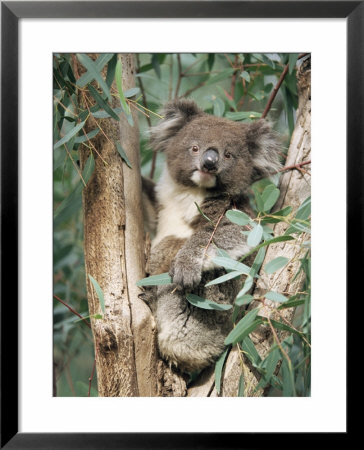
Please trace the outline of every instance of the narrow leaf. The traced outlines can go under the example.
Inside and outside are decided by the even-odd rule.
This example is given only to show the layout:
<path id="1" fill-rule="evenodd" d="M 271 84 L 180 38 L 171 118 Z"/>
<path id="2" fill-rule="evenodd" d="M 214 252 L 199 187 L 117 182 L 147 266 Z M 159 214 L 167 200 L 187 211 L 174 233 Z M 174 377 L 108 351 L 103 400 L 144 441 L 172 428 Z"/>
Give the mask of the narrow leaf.
<path id="1" fill-rule="evenodd" d="M 118 91 L 121 104 L 122 107 L 124 111 L 127 116 L 131 116 L 131 112 L 124 95 L 122 87 L 122 63 L 120 58 L 118 58 L 118 59 L 115 72 L 115 79 Z"/>
<path id="2" fill-rule="evenodd" d="M 285 302 L 288 300 L 287 297 L 283 296 L 283 295 L 278 293 L 274 291 L 270 291 L 265 294 L 265 298 L 272 301 L 277 302 L 281 302 L 279 303 Z"/>
<path id="3" fill-rule="evenodd" d="M 115 54 L 102 53 L 94 63 L 91 59 L 92 62 L 95 66 L 97 74 L 100 74 L 105 65 L 111 60 L 114 55 Z M 89 83 L 95 79 L 94 73 L 92 70 L 91 72 L 87 72 L 84 74 L 77 80 L 76 85 L 82 87 L 86 86 Z M 82 65 L 84 64 L 80 61 Z"/>
<path id="4" fill-rule="evenodd" d="M 229 345 L 230 344 L 234 345 L 241 340 L 246 336 L 254 329 L 256 325 L 255 320 L 260 308 L 255 308 L 247 313 L 238 323 L 235 327 L 229 334 L 224 341 L 225 345 Z M 257 320 L 261 323 L 261 318 Z M 252 328 L 253 323 L 254 327 Z"/>
<path id="5" fill-rule="evenodd" d="M 105 313 L 105 309 L 104 296 L 103 292 L 97 281 L 89 274 L 89 278 L 93 285 L 97 295 L 99 299 L 100 305 L 103 313 Z"/>
<path id="6" fill-rule="evenodd" d="M 143 286 L 162 285 L 171 284 L 172 280 L 169 274 L 167 273 L 161 273 L 163 274 L 154 275 L 140 280 L 135 284 L 138 286 Z"/>
<path id="7" fill-rule="evenodd" d="M 119 141 L 116 142 L 116 147 L 121 157 L 128 166 L 128 167 L 132 169 L 132 166 L 126 154 Z"/>
<path id="8" fill-rule="evenodd" d="M 232 271 L 215 279 L 207 283 L 205 286 L 209 286 L 219 284 L 227 281 L 239 277 L 244 273 L 240 271 Z"/>
<path id="9" fill-rule="evenodd" d="M 93 138 L 100 132 L 99 128 L 95 128 L 97 129 L 93 130 L 85 135 L 76 137 L 75 139 L 75 143 L 82 143 L 92 139 Z"/>
<path id="10" fill-rule="evenodd" d="M 103 78 L 100 72 L 102 72 L 101 71 L 93 60 L 85 54 L 77 54 L 77 57 L 82 65 L 87 69 L 92 79 L 96 80 L 99 85 L 99 86 L 105 94 L 109 100 L 111 100 L 111 96 L 110 91 L 105 80 Z M 108 55 L 111 55 L 110 59 L 114 55 L 110 54 Z"/>
<path id="11" fill-rule="evenodd" d="M 225 362 L 227 356 L 229 351 L 229 347 L 227 347 L 217 361 L 215 365 L 215 387 L 218 394 L 220 394 L 221 386 L 221 381 L 222 373 Z"/>
<path id="12" fill-rule="evenodd" d="M 242 373 L 240 376 L 238 388 L 238 397 L 242 397 L 244 396 L 245 388 L 244 377 Z"/>
<path id="13" fill-rule="evenodd" d="M 250 304 L 254 298 L 252 295 L 242 295 L 244 296 L 237 297 L 235 301 L 235 303 L 237 306 L 241 306 Z"/>
<path id="14" fill-rule="evenodd" d="M 61 146 L 66 143 L 73 137 L 84 127 L 86 120 L 77 125 L 67 133 L 64 137 L 54 144 L 54 149 L 55 149 Z"/>
<path id="15" fill-rule="evenodd" d="M 267 274 L 271 274 L 275 272 L 286 265 L 289 261 L 289 258 L 283 257 L 281 256 L 274 259 L 269 262 L 264 266 L 264 270 Z"/>
<path id="16" fill-rule="evenodd" d="M 119 121 L 120 119 L 118 115 L 114 112 L 110 105 L 106 102 L 92 85 L 88 85 L 88 88 L 90 93 L 100 107 L 101 108 L 105 110 L 108 114 L 116 120 Z"/>
<path id="17" fill-rule="evenodd" d="M 194 306 L 204 309 L 211 310 L 224 311 L 228 310 L 232 308 L 232 305 L 228 304 L 219 304 L 215 302 L 202 298 L 194 294 L 187 294 L 186 297 L 189 302 L 190 303 Z"/>
<path id="18" fill-rule="evenodd" d="M 251 268 L 244 264 L 230 258 L 220 257 L 216 257 L 211 260 L 215 263 L 215 264 L 223 267 L 226 269 L 230 269 L 232 270 L 241 272 L 243 274 L 249 274 Z"/>

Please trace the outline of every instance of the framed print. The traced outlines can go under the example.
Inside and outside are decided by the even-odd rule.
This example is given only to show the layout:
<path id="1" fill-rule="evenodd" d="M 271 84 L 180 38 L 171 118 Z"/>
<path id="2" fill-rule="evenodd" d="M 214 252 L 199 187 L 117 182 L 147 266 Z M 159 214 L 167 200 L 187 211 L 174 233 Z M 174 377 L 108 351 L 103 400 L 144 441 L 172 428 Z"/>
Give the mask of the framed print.
<path id="1" fill-rule="evenodd" d="M 363 63 L 364 2 L 187 1 L 27 2 L 1 2 L 2 63 L 1 76 L 1 446 L 5 448 L 233 448 L 251 446 L 285 432 L 296 433 L 305 441 L 311 433 L 339 433 L 340 438 L 348 437 L 346 372 L 347 338 L 347 301 L 359 271 L 351 248 L 358 248 L 362 229 Z M 282 192 L 297 179 L 293 204 L 283 202 Z M 312 139 L 312 266 L 309 252 L 311 214 L 311 135 Z M 143 216 L 148 218 L 149 247 L 144 245 Z M 293 318 L 285 313 L 297 305 L 301 312 Z M 294 272 L 288 283 L 282 274 L 284 270 Z M 302 153 L 290 159 L 293 144 Z M 198 324 L 191 334 L 186 331 L 190 322 Z M 311 349 L 311 279 L 312 283 L 312 354 Z M 141 166 L 143 181 L 133 167 Z M 269 253 L 275 243 L 280 253 Z M 299 241 L 299 250 L 287 253 Z M 122 332 L 115 332 L 123 317 Z M 172 316 L 181 303 L 172 326 Z"/>

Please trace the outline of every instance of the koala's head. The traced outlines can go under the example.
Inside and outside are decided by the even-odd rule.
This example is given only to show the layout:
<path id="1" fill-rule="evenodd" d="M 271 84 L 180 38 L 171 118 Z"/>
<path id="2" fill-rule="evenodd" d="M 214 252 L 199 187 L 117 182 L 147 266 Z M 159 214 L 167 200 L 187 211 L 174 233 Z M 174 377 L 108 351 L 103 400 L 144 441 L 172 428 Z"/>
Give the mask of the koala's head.
<path id="1" fill-rule="evenodd" d="M 280 144 L 276 135 L 263 119 L 249 124 L 236 122 L 204 113 L 192 100 L 181 99 L 167 104 L 163 110 L 164 118 L 158 125 L 151 130 L 151 147 L 165 152 L 169 173 L 176 182 L 185 186 L 194 186 L 228 193 L 234 196 L 244 192 L 253 181 L 270 175 L 278 170 L 280 166 L 278 155 Z"/>

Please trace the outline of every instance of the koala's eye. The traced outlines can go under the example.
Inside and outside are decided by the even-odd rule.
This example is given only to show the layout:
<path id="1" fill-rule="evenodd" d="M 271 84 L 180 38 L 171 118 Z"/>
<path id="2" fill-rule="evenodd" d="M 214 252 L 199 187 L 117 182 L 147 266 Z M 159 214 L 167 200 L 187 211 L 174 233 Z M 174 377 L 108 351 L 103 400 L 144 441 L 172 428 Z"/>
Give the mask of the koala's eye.
<path id="1" fill-rule="evenodd" d="M 226 159 L 230 159 L 232 155 L 230 154 L 232 153 L 226 152 L 224 156 L 225 156 Z"/>
<path id="2" fill-rule="evenodd" d="M 196 145 L 195 144 L 192 148 L 192 151 L 196 153 L 199 151 L 199 147 Z"/>

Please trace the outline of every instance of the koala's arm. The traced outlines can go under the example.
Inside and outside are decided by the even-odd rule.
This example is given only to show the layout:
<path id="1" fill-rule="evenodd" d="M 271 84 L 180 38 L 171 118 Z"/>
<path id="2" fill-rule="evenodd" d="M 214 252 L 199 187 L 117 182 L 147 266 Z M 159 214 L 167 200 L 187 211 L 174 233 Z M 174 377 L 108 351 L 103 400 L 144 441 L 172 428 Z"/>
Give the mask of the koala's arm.
<path id="1" fill-rule="evenodd" d="M 249 251 L 245 236 L 241 232 L 241 228 L 228 220 L 225 216 L 226 208 L 216 208 L 213 222 L 207 222 L 206 219 L 200 220 L 193 235 L 186 241 L 178 252 L 172 263 L 170 272 L 173 282 L 187 289 L 191 289 L 195 287 L 200 283 L 202 272 L 216 267 L 212 260 L 217 254 L 217 248 L 224 250 L 234 259 L 238 259 Z M 216 214 L 220 210 L 221 214 Z"/>

